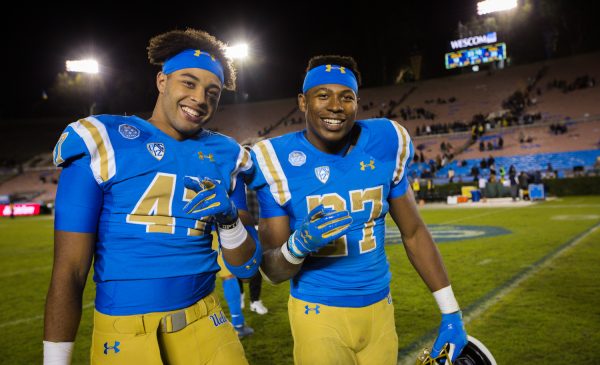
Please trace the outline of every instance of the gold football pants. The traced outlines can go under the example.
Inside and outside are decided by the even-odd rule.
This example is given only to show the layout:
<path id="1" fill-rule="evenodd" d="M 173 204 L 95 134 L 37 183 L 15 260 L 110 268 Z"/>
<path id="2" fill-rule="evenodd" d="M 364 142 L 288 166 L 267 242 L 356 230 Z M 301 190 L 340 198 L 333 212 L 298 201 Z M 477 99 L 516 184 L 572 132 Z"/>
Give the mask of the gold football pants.
<path id="1" fill-rule="evenodd" d="M 141 315 L 111 316 L 94 311 L 94 325 L 91 350 L 91 363 L 101 365 L 105 364 L 116 365 L 157 365 L 161 364 L 180 365 L 219 365 L 223 364 L 248 365 L 243 348 L 233 327 L 223 313 L 219 302 L 215 294 L 210 294 L 191 306 L 177 311 L 158 312 Z"/>
<path id="2" fill-rule="evenodd" d="M 380 365 L 397 365 L 398 347 L 398 339 L 395 328 L 394 311 L 391 295 L 382 300 L 369 306 L 357 308 L 343 307 L 336 307 L 302 301 L 290 296 L 288 303 L 288 309 L 292 333 L 294 340 L 294 361 L 296 365 Z"/>

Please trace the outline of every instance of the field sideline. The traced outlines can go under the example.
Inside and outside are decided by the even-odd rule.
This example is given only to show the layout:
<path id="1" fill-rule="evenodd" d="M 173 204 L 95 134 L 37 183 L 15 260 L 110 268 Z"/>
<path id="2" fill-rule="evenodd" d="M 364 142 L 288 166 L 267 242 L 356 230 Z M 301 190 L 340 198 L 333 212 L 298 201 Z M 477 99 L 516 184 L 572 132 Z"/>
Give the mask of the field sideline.
<path id="1" fill-rule="evenodd" d="M 600 287 L 596 268 L 600 259 L 600 196 L 564 198 L 524 207 L 440 209 L 423 209 L 421 213 L 437 240 L 453 284 L 454 291 L 466 315 L 468 333 L 483 341 L 494 354 L 499 364 L 543 364 L 551 362 L 559 364 L 598 363 L 597 357 L 588 350 L 591 344 L 600 342 Z M 52 264 L 52 220 L 49 216 L 0 220 L 0 364 L 41 364 L 41 346 L 44 302 Z M 386 247 L 393 277 L 391 289 L 394 299 L 401 364 L 414 364 L 413 352 L 425 344 L 430 345 L 439 323 L 439 313 L 434 300 L 408 261 L 395 231 L 388 225 L 389 243 Z M 269 309 L 268 315 L 260 316 L 245 309 L 246 320 L 256 331 L 255 335 L 242 341 L 251 365 L 292 364 L 292 342 L 287 316 L 288 283 L 274 287 L 264 282 L 262 300 Z M 93 307 L 93 284 L 90 277 L 84 296 L 84 308 L 82 322 L 79 330 L 73 364 L 87 364 Z M 217 282 L 217 292 L 222 299 L 221 284 Z"/>

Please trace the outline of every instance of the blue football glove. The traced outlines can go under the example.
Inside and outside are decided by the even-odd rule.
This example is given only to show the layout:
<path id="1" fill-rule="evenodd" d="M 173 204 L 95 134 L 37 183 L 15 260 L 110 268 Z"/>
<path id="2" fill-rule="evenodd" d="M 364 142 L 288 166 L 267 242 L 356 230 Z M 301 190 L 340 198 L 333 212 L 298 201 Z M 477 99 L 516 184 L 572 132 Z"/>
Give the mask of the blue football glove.
<path id="1" fill-rule="evenodd" d="M 203 217 L 214 216 L 218 225 L 227 225 L 235 223 L 238 218 L 238 214 L 237 209 L 234 204 L 230 199 L 225 187 L 217 181 L 206 177 L 199 179 L 186 176 L 184 182 L 185 187 L 198 193 L 183 208 L 184 212 L 191 215 L 195 215 L 197 220 Z"/>
<path id="2" fill-rule="evenodd" d="M 301 226 L 290 237 L 287 243 L 289 252 L 294 256 L 298 258 L 305 258 L 309 253 L 317 251 L 324 246 L 345 234 L 352 222 L 352 218 L 347 210 L 338 211 L 328 208 L 327 209 L 321 204 L 312 210 L 304 220 Z"/>
<path id="3" fill-rule="evenodd" d="M 438 336 L 431 351 L 431 357 L 436 358 L 443 349 L 444 346 L 447 342 L 449 345 L 448 353 L 452 362 L 454 362 L 468 342 L 467 336 L 462 319 L 462 313 L 460 311 L 448 314 L 442 314 L 442 321 L 439 329 Z"/>

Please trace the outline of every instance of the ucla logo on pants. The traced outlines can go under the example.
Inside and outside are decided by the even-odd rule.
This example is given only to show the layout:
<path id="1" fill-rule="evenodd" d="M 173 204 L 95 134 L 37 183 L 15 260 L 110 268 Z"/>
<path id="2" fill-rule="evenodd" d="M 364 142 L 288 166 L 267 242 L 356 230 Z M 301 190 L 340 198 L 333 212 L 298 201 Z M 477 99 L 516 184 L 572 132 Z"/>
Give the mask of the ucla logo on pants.
<path id="1" fill-rule="evenodd" d="M 227 319 L 222 310 L 220 313 L 213 314 L 208 317 L 212 320 L 212 321 L 215 327 L 217 327 L 227 322 Z"/>
<path id="2" fill-rule="evenodd" d="M 109 351 L 112 350 L 113 350 L 115 354 L 119 353 L 120 351 L 121 350 L 117 347 L 121 344 L 120 343 L 119 341 L 115 341 L 113 345 L 111 347 L 108 342 L 105 342 L 104 345 L 104 351 L 103 351 L 105 355 L 108 355 Z"/>

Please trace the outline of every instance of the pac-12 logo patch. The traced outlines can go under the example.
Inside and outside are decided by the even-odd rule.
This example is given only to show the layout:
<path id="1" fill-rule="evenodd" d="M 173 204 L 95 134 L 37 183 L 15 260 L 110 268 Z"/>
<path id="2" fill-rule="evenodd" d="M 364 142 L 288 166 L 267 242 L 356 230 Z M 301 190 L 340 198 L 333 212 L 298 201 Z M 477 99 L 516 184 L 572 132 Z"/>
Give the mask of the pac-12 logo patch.
<path id="1" fill-rule="evenodd" d="M 140 135 L 140 131 L 136 127 L 126 124 L 121 124 L 118 129 L 120 134 L 125 138 L 128 139 L 134 139 L 139 137 Z"/>
<path id="2" fill-rule="evenodd" d="M 315 172 L 316 176 L 322 183 L 326 183 L 328 180 L 330 175 L 330 171 L 329 166 L 322 166 L 315 168 Z"/>
<path id="3" fill-rule="evenodd" d="M 299 151 L 293 151 L 289 154 L 288 159 L 292 166 L 300 166 L 306 163 L 306 156 L 303 152 Z"/>
<path id="4" fill-rule="evenodd" d="M 147 148 L 151 155 L 160 161 L 164 156 L 165 152 L 165 147 L 163 143 L 147 143 Z"/>

